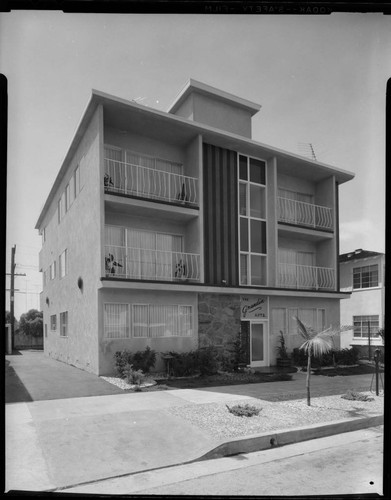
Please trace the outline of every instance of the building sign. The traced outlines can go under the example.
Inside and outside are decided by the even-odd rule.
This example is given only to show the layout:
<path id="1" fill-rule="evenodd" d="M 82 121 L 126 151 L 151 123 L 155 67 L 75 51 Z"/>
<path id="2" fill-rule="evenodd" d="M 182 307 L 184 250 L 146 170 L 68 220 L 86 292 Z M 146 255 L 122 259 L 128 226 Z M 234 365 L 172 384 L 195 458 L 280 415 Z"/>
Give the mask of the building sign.
<path id="1" fill-rule="evenodd" d="M 268 319 L 268 297 L 260 296 L 241 296 L 241 319 L 245 320 Z"/>

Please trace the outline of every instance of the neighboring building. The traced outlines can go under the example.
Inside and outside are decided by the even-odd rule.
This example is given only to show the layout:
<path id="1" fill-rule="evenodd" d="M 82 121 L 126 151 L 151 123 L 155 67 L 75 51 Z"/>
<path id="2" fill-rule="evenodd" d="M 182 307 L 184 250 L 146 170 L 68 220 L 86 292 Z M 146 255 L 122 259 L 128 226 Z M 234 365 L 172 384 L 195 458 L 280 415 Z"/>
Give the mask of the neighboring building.
<path id="1" fill-rule="evenodd" d="M 338 262 L 338 186 L 354 177 L 352 173 L 262 144 L 251 139 L 251 117 L 261 109 L 258 105 L 191 79 L 167 113 L 94 90 L 83 117 L 36 225 L 44 240 L 39 264 L 43 275 L 44 350 L 52 357 L 100 375 L 113 373 L 115 351 L 124 349 L 139 350 L 149 346 L 157 352 L 184 351 L 211 344 L 223 347 L 240 335 L 247 346 L 248 364 L 255 367 L 276 364 L 275 348 L 280 330 L 285 333 L 288 349 L 297 346 L 300 340 L 293 317 L 297 315 L 310 326 L 321 328 L 340 321 L 340 299 L 350 295 L 339 291 Z M 156 369 L 161 369 L 163 362 L 160 358 Z"/>
<path id="2" fill-rule="evenodd" d="M 385 254 L 376 252 L 359 249 L 339 256 L 340 278 L 341 291 L 351 292 L 351 298 L 341 303 L 341 324 L 353 325 L 354 329 L 341 334 L 341 347 L 346 348 L 353 346 L 362 346 L 361 350 L 363 354 L 368 354 L 367 348 L 369 343 L 374 347 L 383 346 L 382 340 L 378 333 L 380 329 L 384 328 L 385 303 L 384 299 L 385 285 Z M 370 331 L 370 340 L 368 333 Z"/>

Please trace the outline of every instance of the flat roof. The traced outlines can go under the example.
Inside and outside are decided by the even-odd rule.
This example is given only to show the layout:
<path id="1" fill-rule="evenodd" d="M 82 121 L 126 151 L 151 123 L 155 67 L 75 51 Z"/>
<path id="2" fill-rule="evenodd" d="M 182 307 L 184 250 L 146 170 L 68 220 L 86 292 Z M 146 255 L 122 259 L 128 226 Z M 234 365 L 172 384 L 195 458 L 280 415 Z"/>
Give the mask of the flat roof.
<path id="1" fill-rule="evenodd" d="M 255 114 L 261 109 L 261 105 L 234 95 L 198 81 L 193 79 L 190 79 L 180 93 L 179 93 L 174 102 L 167 111 L 169 113 L 174 114 L 176 111 L 191 93 L 195 92 L 204 95 L 211 96 L 215 99 L 226 102 L 246 110 L 253 116 Z"/>

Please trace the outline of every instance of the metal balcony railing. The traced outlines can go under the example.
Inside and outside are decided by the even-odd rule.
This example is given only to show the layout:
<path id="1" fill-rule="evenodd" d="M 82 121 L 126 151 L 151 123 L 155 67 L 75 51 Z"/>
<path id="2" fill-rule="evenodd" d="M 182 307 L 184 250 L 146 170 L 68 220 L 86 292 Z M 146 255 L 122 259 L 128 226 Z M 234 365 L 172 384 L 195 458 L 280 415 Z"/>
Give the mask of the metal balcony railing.
<path id="1" fill-rule="evenodd" d="M 144 280 L 182 281 L 200 281 L 200 255 L 181 252 L 164 251 L 111 245 L 105 245 L 105 267 L 106 277 L 137 279 Z"/>
<path id="2" fill-rule="evenodd" d="M 322 267 L 299 265 L 295 264 L 279 263 L 278 266 L 278 286 L 285 288 L 287 288 L 321 290 L 335 290 L 336 282 L 335 269 Z"/>
<path id="3" fill-rule="evenodd" d="M 278 197 L 278 221 L 294 224 L 329 230 L 333 228 L 333 224 L 332 209 L 327 207 L 317 205 L 281 197 Z"/>
<path id="4" fill-rule="evenodd" d="M 104 183 L 106 192 L 118 193 L 150 199 L 182 204 L 192 206 L 198 206 L 198 179 L 184 175 L 172 173 L 161 170 L 146 167 L 105 158 L 105 174 Z"/>

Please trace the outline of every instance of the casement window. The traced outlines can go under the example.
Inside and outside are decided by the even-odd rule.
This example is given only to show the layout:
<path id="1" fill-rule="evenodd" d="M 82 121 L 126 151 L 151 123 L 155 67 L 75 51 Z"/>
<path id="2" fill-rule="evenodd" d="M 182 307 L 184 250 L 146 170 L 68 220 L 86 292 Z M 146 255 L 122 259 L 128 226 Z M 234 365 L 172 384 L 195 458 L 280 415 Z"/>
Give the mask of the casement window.
<path id="1" fill-rule="evenodd" d="M 370 336 L 375 338 L 379 337 L 379 315 L 367 315 L 365 316 L 353 316 L 354 338 L 368 338 L 368 330 L 370 335 Z"/>
<path id="2" fill-rule="evenodd" d="M 70 206 L 70 187 L 68 183 L 65 190 L 65 212 L 67 212 L 69 210 Z"/>
<path id="3" fill-rule="evenodd" d="M 67 253 L 67 249 L 65 249 L 61 254 L 59 257 L 59 277 L 62 278 L 67 275 L 68 271 L 68 264 Z"/>
<path id="4" fill-rule="evenodd" d="M 43 245 L 46 241 L 46 228 L 43 228 L 42 232 L 41 233 L 42 239 L 42 243 Z"/>
<path id="5" fill-rule="evenodd" d="M 57 325 L 57 316 L 55 315 L 51 315 L 50 318 L 50 330 L 52 331 L 56 331 Z"/>
<path id="6" fill-rule="evenodd" d="M 44 271 L 43 276 L 43 287 L 45 287 L 48 281 L 48 271 Z"/>
<path id="7" fill-rule="evenodd" d="M 193 335 L 193 310 L 192 306 L 178 305 L 133 304 L 104 304 L 104 334 L 105 338 L 128 338 L 131 336 L 135 338 L 187 337 Z"/>
<path id="8" fill-rule="evenodd" d="M 50 266 L 50 280 L 54 280 L 56 277 L 56 261 L 54 261 Z"/>
<path id="9" fill-rule="evenodd" d="M 357 289 L 375 287 L 379 286 L 378 268 L 378 264 L 367 266 L 353 268 L 353 289 Z"/>
<path id="10" fill-rule="evenodd" d="M 288 329 L 289 333 L 294 334 L 299 333 L 296 318 L 294 317 L 298 317 L 301 322 L 307 327 L 311 328 L 319 332 L 326 328 L 326 316 L 325 309 L 317 308 L 309 308 L 295 309 L 291 308 L 293 309 L 288 309 Z"/>
<path id="11" fill-rule="evenodd" d="M 68 312 L 66 311 L 61 313 L 60 314 L 60 336 L 64 336 L 62 337 L 68 336 Z"/>
<path id="12" fill-rule="evenodd" d="M 239 232 L 240 266 L 240 284 L 245 285 L 262 286 L 266 285 L 266 252 L 266 163 L 261 160 L 241 155 L 239 155 Z"/>
<path id="13" fill-rule="evenodd" d="M 47 330 L 47 324 L 44 325 L 44 330 L 45 338 L 47 338 L 47 332 L 48 328 Z"/>

